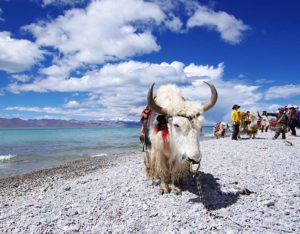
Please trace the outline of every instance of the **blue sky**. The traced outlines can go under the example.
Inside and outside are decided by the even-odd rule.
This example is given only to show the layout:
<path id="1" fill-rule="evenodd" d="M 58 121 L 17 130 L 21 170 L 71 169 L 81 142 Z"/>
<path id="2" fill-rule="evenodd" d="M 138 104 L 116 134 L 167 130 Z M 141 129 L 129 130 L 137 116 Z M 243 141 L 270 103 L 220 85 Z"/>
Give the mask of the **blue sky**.
<path id="1" fill-rule="evenodd" d="M 264 0 L 201 1 L 165 0 L 158 1 L 128 0 L 111 1 L 57 0 L 0 0 L 0 116 L 5 118 L 20 117 L 25 119 L 34 118 L 93 119 L 123 119 L 138 120 L 141 110 L 146 103 L 146 94 L 151 84 L 155 82 L 157 86 L 169 83 L 177 84 L 186 98 L 202 103 L 207 101 L 210 95 L 209 88 L 201 81 L 209 81 L 217 87 L 219 94 L 219 99 L 215 107 L 205 115 L 208 124 L 218 121 L 228 121 L 232 105 L 236 103 L 242 106 L 241 110 L 274 111 L 280 106 L 289 104 L 300 105 L 300 86 L 299 82 L 300 66 L 300 2 L 295 0 L 278 1 Z"/>

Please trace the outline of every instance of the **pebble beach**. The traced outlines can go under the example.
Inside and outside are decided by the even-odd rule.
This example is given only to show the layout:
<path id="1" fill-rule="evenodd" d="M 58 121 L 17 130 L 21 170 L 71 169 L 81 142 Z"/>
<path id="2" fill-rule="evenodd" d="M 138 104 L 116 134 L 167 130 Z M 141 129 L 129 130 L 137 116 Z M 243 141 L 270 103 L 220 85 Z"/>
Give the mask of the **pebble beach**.
<path id="1" fill-rule="evenodd" d="M 199 199 L 199 193 L 191 178 L 182 185 L 183 190 L 182 195 L 168 194 L 160 195 L 157 183 L 150 182 L 146 177 L 141 149 L 136 149 L 129 153 L 123 153 L 74 161 L 60 167 L 33 172 L 25 175 L 0 179 L 0 233 L 300 233 L 300 137 L 292 137 L 288 135 L 288 142 L 281 139 L 272 140 L 274 133 L 258 133 L 257 139 L 242 139 L 238 141 L 233 141 L 228 137 L 221 139 L 208 140 L 200 142 L 202 157 L 200 170 L 202 179 L 204 200 Z"/>

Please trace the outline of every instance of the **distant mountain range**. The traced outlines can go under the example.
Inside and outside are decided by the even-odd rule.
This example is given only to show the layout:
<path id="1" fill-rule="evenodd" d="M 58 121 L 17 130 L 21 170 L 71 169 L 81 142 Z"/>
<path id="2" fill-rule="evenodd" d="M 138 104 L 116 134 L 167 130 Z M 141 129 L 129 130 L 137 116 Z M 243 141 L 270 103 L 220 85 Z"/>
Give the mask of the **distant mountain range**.
<path id="1" fill-rule="evenodd" d="M 4 118 L 0 118 L 0 128 L 56 128 L 89 128 L 112 127 L 137 127 L 142 125 L 138 122 L 128 121 L 110 121 L 90 120 L 86 121 L 76 120 L 72 120 L 50 119 L 33 119 L 25 120 L 18 118 L 14 118 L 8 119 Z"/>

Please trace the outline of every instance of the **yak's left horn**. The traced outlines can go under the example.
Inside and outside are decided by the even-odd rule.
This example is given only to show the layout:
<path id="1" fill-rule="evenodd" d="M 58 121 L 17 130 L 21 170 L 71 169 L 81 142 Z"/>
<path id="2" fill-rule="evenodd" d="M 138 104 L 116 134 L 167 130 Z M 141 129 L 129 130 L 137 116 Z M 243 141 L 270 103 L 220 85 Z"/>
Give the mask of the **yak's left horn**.
<path id="1" fill-rule="evenodd" d="M 167 111 L 163 109 L 163 108 L 156 104 L 156 103 L 153 97 L 153 90 L 155 83 L 153 83 L 148 93 L 148 98 L 147 96 L 148 101 L 148 105 L 150 108 L 150 109 L 159 114 L 166 115 L 167 115 Z"/>
<path id="2" fill-rule="evenodd" d="M 204 112 L 208 111 L 208 110 L 214 106 L 217 100 L 218 96 L 217 91 L 214 85 L 213 85 L 209 83 L 204 81 L 204 83 L 205 83 L 210 87 L 211 91 L 211 97 L 209 101 L 205 104 L 204 103 L 203 108 Z"/>

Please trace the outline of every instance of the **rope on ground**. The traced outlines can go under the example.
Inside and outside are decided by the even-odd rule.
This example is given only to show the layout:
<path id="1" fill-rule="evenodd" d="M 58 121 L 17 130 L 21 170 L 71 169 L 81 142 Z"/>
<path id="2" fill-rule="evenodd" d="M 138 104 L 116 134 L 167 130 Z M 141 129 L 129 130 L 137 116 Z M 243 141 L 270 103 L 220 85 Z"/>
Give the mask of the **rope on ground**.
<path id="1" fill-rule="evenodd" d="M 227 216 L 218 215 L 213 213 L 210 208 L 207 201 L 205 200 L 206 198 L 204 194 L 204 187 L 202 182 L 201 184 L 201 176 L 199 171 L 197 171 L 193 176 L 196 180 L 197 189 L 198 191 L 199 197 L 203 204 L 209 217 L 212 217 L 216 219 L 227 219 L 231 221 L 237 225 L 244 228 L 250 227 L 249 225 L 245 225 L 241 224 L 238 222 Z"/>
<path id="2" fill-rule="evenodd" d="M 291 141 L 285 140 L 284 143 L 288 146 L 293 146 L 293 143 Z"/>
<path id="3" fill-rule="evenodd" d="M 198 171 L 193 173 L 193 177 L 196 181 L 197 190 L 198 190 L 199 197 L 204 206 L 209 217 L 216 219 L 230 220 L 232 222 L 242 228 L 253 228 L 253 226 L 245 224 L 242 224 L 232 219 L 231 217 L 223 215 L 218 215 L 212 212 L 209 206 L 207 201 L 205 200 L 206 198 L 204 194 L 204 187 L 202 182 L 201 184 L 201 178 L 200 171 Z M 288 233 L 293 233 L 293 231 L 277 228 L 275 229 L 271 227 L 258 225 L 254 227 L 258 227 L 267 229 L 275 231 L 273 230 L 275 230 Z"/>

